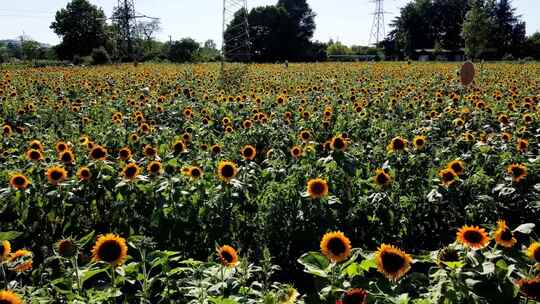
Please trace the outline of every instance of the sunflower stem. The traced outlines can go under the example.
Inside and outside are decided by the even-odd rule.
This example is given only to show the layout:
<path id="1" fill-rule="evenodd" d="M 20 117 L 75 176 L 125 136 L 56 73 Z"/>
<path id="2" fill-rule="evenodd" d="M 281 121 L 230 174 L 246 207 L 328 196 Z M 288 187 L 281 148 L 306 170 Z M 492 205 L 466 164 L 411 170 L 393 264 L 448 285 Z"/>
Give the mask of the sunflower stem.
<path id="1" fill-rule="evenodd" d="M 8 290 L 8 282 L 5 270 L 5 266 L 3 262 L 2 261 L 1 266 L 2 275 L 4 282 L 5 287 L 4 289 Z"/>
<path id="2" fill-rule="evenodd" d="M 76 283 L 77 291 L 78 295 L 81 296 L 81 283 L 79 274 L 78 269 L 77 255 L 76 254 L 73 258 L 72 256 L 72 261 L 74 269 L 76 279 Z"/>
<path id="3" fill-rule="evenodd" d="M 221 273 L 222 289 L 222 296 L 225 297 L 225 273 L 224 275 L 225 270 L 225 266 L 222 265 L 221 268 Z"/>

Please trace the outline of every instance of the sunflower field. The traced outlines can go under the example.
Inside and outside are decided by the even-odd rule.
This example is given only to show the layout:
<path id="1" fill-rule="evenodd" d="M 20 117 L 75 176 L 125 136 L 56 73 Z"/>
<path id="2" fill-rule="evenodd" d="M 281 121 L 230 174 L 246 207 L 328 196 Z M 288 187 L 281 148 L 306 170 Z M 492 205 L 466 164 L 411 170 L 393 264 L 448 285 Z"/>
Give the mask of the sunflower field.
<path id="1" fill-rule="evenodd" d="M 473 83 L 462 85 L 460 63 L 387 63 L 330 63 L 278 65 L 266 64 L 232 65 L 233 73 L 223 80 L 218 64 L 178 65 L 161 64 L 117 65 L 94 67 L 1 67 L 0 72 L 0 244 L 0 304 L 37 303 L 338 303 L 342 304 L 389 303 L 540 303 L 540 106 L 540 63 L 478 63 Z"/>

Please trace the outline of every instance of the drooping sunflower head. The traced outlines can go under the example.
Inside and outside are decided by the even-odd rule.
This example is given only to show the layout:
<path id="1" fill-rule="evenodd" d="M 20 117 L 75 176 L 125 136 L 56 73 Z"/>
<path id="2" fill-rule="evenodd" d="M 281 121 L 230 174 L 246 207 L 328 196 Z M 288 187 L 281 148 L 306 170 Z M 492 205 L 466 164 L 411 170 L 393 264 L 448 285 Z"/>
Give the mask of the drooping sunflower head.
<path id="1" fill-rule="evenodd" d="M 378 271 L 391 281 L 397 281 L 410 270 L 412 261 L 411 257 L 400 249 L 392 245 L 382 244 L 378 249 L 376 253 L 376 262 Z"/>
<path id="2" fill-rule="evenodd" d="M 297 146 L 293 146 L 290 151 L 290 153 L 294 158 L 298 158 L 302 155 L 302 151 L 303 152 L 301 147 Z"/>
<path id="3" fill-rule="evenodd" d="M 0 304 L 23 304 L 23 302 L 21 298 L 15 293 L 9 290 L 4 290 L 0 291 Z"/>
<path id="4" fill-rule="evenodd" d="M 91 171 L 88 167 L 84 166 L 78 169 L 76 174 L 79 179 L 79 180 L 84 181 L 89 180 L 92 176 Z"/>
<path id="5" fill-rule="evenodd" d="M 22 190 L 28 188 L 30 182 L 26 176 L 20 173 L 16 173 L 12 174 L 9 182 L 11 187 L 18 190 Z"/>
<path id="6" fill-rule="evenodd" d="M 7 240 L 5 240 L 0 243 L 0 261 L 4 260 L 9 257 L 9 256 L 11 252 L 11 245 L 9 241 Z"/>
<path id="7" fill-rule="evenodd" d="M 43 147 L 42 143 L 38 140 L 32 140 L 29 145 L 29 148 L 32 149 L 36 150 L 43 151 Z"/>
<path id="8" fill-rule="evenodd" d="M 29 149 L 26 153 L 26 155 L 27 159 L 35 161 L 42 160 L 43 158 L 42 152 L 40 150 L 34 149 Z"/>
<path id="9" fill-rule="evenodd" d="M 9 261 L 9 264 L 10 270 L 17 272 L 23 272 L 32 269 L 33 265 L 33 254 L 31 251 L 24 249 L 20 249 L 11 254 Z"/>
<path id="10" fill-rule="evenodd" d="M 519 288 L 520 293 L 521 293 L 526 297 L 530 299 L 536 300 L 540 300 L 540 276 L 538 276 L 538 277 L 530 279 L 524 278 L 517 281 L 517 284 Z"/>
<path id="11" fill-rule="evenodd" d="M 92 249 L 92 257 L 94 261 L 101 261 L 109 264 L 114 267 L 118 266 L 123 264 L 127 257 L 127 252 L 128 250 L 125 239 L 115 234 L 110 233 L 105 235 L 100 235 Z"/>
<path id="12" fill-rule="evenodd" d="M 439 176 L 441 180 L 442 185 L 446 187 L 450 187 L 454 185 L 457 182 L 458 176 L 453 170 L 449 168 L 445 168 L 445 169 L 439 171 Z"/>
<path id="13" fill-rule="evenodd" d="M 538 263 L 540 263 L 540 242 L 534 242 L 528 247 L 527 252 L 527 256 L 532 259 Z"/>
<path id="14" fill-rule="evenodd" d="M 218 166 L 217 174 L 220 179 L 226 182 L 228 182 L 234 178 L 236 176 L 237 172 L 237 167 L 235 163 L 230 161 L 221 161 Z"/>
<path id="15" fill-rule="evenodd" d="M 437 264 L 441 267 L 443 267 L 445 262 L 457 262 L 460 260 L 459 251 L 452 247 L 448 246 L 439 250 L 438 254 L 437 255 Z"/>
<path id="16" fill-rule="evenodd" d="M 71 239 L 67 238 L 68 239 L 63 239 L 59 241 L 55 244 L 55 248 L 56 250 L 60 256 L 68 258 L 73 257 L 77 254 L 78 250 L 78 247 L 76 243 Z"/>
<path id="17" fill-rule="evenodd" d="M 60 161 L 61 161 L 65 164 L 71 164 L 74 162 L 75 158 L 74 153 L 69 150 L 67 150 L 60 153 L 59 156 Z"/>
<path id="18" fill-rule="evenodd" d="M 188 171 L 189 176 L 195 179 L 202 177 L 203 173 L 202 169 L 200 167 L 196 166 L 192 166 L 190 167 L 189 168 L 189 173 Z"/>
<path id="19" fill-rule="evenodd" d="M 312 179 L 308 180 L 307 185 L 307 192 L 310 198 L 315 199 L 322 198 L 327 196 L 329 191 L 329 187 L 327 181 L 321 178 L 314 178 L 316 179 Z"/>
<path id="20" fill-rule="evenodd" d="M 407 141 L 404 139 L 400 137 L 397 137 L 393 138 L 387 148 L 389 151 L 394 152 L 405 150 L 407 146 Z"/>
<path id="21" fill-rule="evenodd" d="M 386 186 L 390 184 L 392 180 L 391 176 L 383 169 L 380 169 L 380 168 L 376 170 L 374 178 L 374 182 L 379 186 L 383 187 Z"/>
<path id="22" fill-rule="evenodd" d="M 523 164 L 512 164 L 507 167 L 507 173 L 511 176 L 513 181 L 517 183 L 518 183 L 525 179 L 527 175 L 527 167 Z"/>
<path id="23" fill-rule="evenodd" d="M 529 142 L 525 139 L 518 139 L 516 147 L 517 147 L 517 150 L 521 152 L 525 152 L 527 150 Z"/>
<path id="24" fill-rule="evenodd" d="M 474 249 L 480 249 L 484 248 L 488 245 L 490 240 L 488 235 L 484 229 L 477 226 L 471 226 L 465 225 L 459 229 L 456 235 L 457 237 L 457 241 L 466 247 Z"/>
<path id="25" fill-rule="evenodd" d="M 247 145 L 242 148 L 241 153 L 242 157 L 247 160 L 252 160 L 255 158 L 256 154 L 256 148 L 251 145 Z"/>
<path id="26" fill-rule="evenodd" d="M 235 267 L 238 262 L 238 255 L 236 250 L 232 247 L 228 245 L 225 245 L 218 248 L 217 249 L 217 253 L 220 260 L 223 265 L 227 267 Z"/>
<path id="27" fill-rule="evenodd" d="M 465 165 L 464 161 L 460 160 L 453 160 L 448 164 L 447 168 L 453 170 L 458 176 L 463 174 L 465 170 Z"/>
<path id="28" fill-rule="evenodd" d="M 324 235 L 320 243 L 320 249 L 323 254 L 330 260 L 338 263 L 346 260 L 349 256 L 351 252 L 351 242 L 343 233 L 339 231 L 329 232 Z"/>
<path id="29" fill-rule="evenodd" d="M 158 161 L 151 161 L 147 166 L 147 171 L 152 175 L 158 175 L 161 173 L 162 167 L 161 163 Z"/>
<path id="30" fill-rule="evenodd" d="M 427 142 L 427 138 L 424 136 L 415 136 L 413 139 L 413 145 L 415 149 L 420 150 L 424 148 Z"/>
<path id="31" fill-rule="evenodd" d="M 347 146 L 347 143 L 345 139 L 340 136 L 336 136 L 332 138 L 331 142 L 331 146 L 332 150 L 338 151 L 342 151 L 346 150 Z"/>
<path id="32" fill-rule="evenodd" d="M 107 150 L 103 147 L 98 145 L 94 145 L 90 152 L 90 157 L 95 160 L 105 160 L 107 156 Z"/>
<path id="33" fill-rule="evenodd" d="M 512 232 L 509 228 L 504 220 L 499 220 L 497 223 L 497 228 L 495 232 L 494 233 L 494 238 L 496 242 L 496 244 L 505 248 L 512 248 L 517 242 L 516 237 L 515 239 Z"/>
<path id="34" fill-rule="evenodd" d="M 135 163 L 129 163 L 123 168 L 122 173 L 125 178 L 129 180 L 132 180 L 136 178 L 139 174 L 140 170 L 139 166 Z"/>
<path id="35" fill-rule="evenodd" d="M 341 303 L 344 304 L 365 304 L 367 303 L 368 295 L 367 291 L 362 289 L 356 288 L 352 288 L 354 289 L 350 289 L 343 294 L 341 298 Z"/>
<path id="36" fill-rule="evenodd" d="M 62 182 L 67 178 L 67 172 L 63 167 L 55 166 L 54 166 L 47 169 L 46 175 L 49 182 L 50 183 L 54 185 L 57 185 Z"/>

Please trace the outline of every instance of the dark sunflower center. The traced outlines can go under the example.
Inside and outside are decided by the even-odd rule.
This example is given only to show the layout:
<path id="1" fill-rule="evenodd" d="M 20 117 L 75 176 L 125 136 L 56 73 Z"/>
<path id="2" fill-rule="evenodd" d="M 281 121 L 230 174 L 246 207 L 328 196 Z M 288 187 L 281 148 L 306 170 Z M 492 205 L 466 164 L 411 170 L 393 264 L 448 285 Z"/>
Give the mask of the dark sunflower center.
<path id="1" fill-rule="evenodd" d="M 333 238 L 329 240 L 328 244 L 328 248 L 329 250 L 332 254 L 337 256 L 338 255 L 345 253 L 346 249 L 346 246 L 343 241 L 339 238 Z"/>
<path id="2" fill-rule="evenodd" d="M 13 304 L 11 301 L 7 300 L 0 300 L 0 304 Z"/>
<path id="3" fill-rule="evenodd" d="M 366 296 L 367 295 L 363 292 L 357 291 L 356 292 L 346 293 L 344 297 L 343 298 L 343 304 L 360 304 L 364 303 Z"/>
<path id="4" fill-rule="evenodd" d="M 98 148 L 97 148 L 93 150 L 92 151 L 92 157 L 96 159 L 102 158 L 105 157 L 105 154 L 103 150 Z"/>
<path id="5" fill-rule="evenodd" d="M 447 182 L 452 181 L 454 179 L 454 175 L 453 172 L 444 172 L 442 176 L 444 181 Z"/>
<path id="6" fill-rule="evenodd" d="M 155 150 L 152 148 L 147 148 L 146 150 L 146 154 L 147 156 L 151 156 L 155 155 Z"/>
<path id="7" fill-rule="evenodd" d="M 540 283 L 539 279 L 534 281 L 530 281 L 521 285 L 521 291 L 526 295 L 531 298 L 536 299 L 540 298 Z"/>
<path id="8" fill-rule="evenodd" d="M 292 150 L 293 154 L 294 155 L 296 156 L 300 154 L 300 150 L 296 148 Z"/>
<path id="9" fill-rule="evenodd" d="M 121 150 L 120 153 L 121 158 L 128 158 L 129 154 L 129 152 L 125 150 Z"/>
<path id="10" fill-rule="evenodd" d="M 453 172 L 456 172 L 457 173 L 462 171 L 463 170 L 462 166 L 458 163 L 454 163 L 451 165 L 451 169 L 455 171 Z"/>
<path id="11" fill-rule="evenodd" d="M 399 150 L 400 150 L 404 148 L 404 142 L 402 140 L 398 139 L 396 140 L 394 140 L 393 145 L 394 149 Z"/>
<path id="12" fill-rule="evenodd" d="M 58 150 L 61 151 L 63 151 L 67 149 L 68 148 L 64 145 L 62 144 L 58 146 Z"/>
<path id="13" fill-rule="evenodd" d="M 459 256 L 457 250 L 447 249 L 445 251 L 444 249 L 439 258 L 441 261 L 448 262 L 454 262 L 459 260 Z"/>
<path id="14" fill-rule="evenodd" d="M 336 149 L 343 149 L 345 144 L 344 145 L 344 141 L 340 138 L 335 138 L 333 144 Z"/>
<path id="15" fill-rule="evenodd" d="M 507 228 L 506 229 L 505 228 L 501 234 L 501 239 L 504 241 L 508 241 L 512 240 L 513 236 L 511 231 Z"/>
<path id="16" fill-rule="evenodd" d="M 301 138 L 305 140 L 309 139 L 310 135 L 309 137 L 309 133 L 305 132 L 303 133 L 302 133 L 301 137 L 303 137 Z"/>
<path id="17" fill-rule="evenodd" d="M 62 156 L 62 161 L 65 162 L 71 162 L 72 158 L 70 154 L 68 153 L 64 153 Z"/>
<path id="18" fill-rule="evenodd" d="M 467 231 L 463 234 L 463 238 L 468 242 L 472 244 L 479 244 L 482 240 L 483 239 L 482 234 L 477 231 Z"/>
<path id="19" fill-rule="evenodd" d="M 378 174 L 376 178 L 377 182 L 377 183 L 381 184 L 385 184 L 388 180 L 388 178 L 385 174 L 381 172 L 381 173 Z"/>
<path id="20" fill-rule="evenodd" d="M 15 185 L 20 186 L 24 185 L 25 183 L 25 179 L 23 177 L 19 176 L 18 176 L 14 178 L 14 181 Z"/>
<path id="21" fill-rule="evenodd" d="M 152 169 L 150 170 L 154 173 L 160 170 L 160 168 L 159 164 L 152 164 L 150 169 Z"/>
<path id="22" fill-rule="evenodd" d="M 314 182 L 311 186 L 311 192 L 317 195 L 322 195 L 324 192 L 325 188 L 323 183 L 319 182 Z"/>
<path id="23" fill-rule="evenodd" d="M 81 176 L 85 178 L 88 178 L 90 174 L 91 173 L 87 170 L 82 170 L 81 172 Z"/>
<path id="24" fill-rule="evenodd" d="M 234 168 L 230 165 L 226 164 L 228 165 L 223 166 L 221 170 L 221 173 L 223 177 L 227 178 L 231 178 L 234 174 Z"/>
<path id="25" fill-rule="evenodd" d="M 536 261 L 540 262 L 540 247 L 539 248 L 535 248 L 537 249 L 533 252 L 533 256 Z M 537 286 L 540 287 L 540 285 Z"/>
<path id="26" fill-rule="evenodd" d="M 176 150 L 174 151 L 180 152 L 184 150 L 184 145 L 181 143 L 176 143 L 174 149 Z"/>
<path id="27" fill-rule="evenodd" d="M 4 255 L 4 252 L 5 248 L 3 244 L 0 244 L 0 255 Z"/>
<path id="28" fill-rule="evenodd" d="M 423 146 L 424 144 L 424 140 L 422 139 L 417 139 L 416 141 L 416 145 L 419 146 Z"/>
<path id="29" fill-rule="evenodd" d="M 126 174 L 128 177 L 133 176 L 135 175 L 137 170 L 136 169 L 135 167 L 131 166 L 126 169 Z"/>
<path id="30" fill-rule="evenodd" d="M 523 175 L 524 174 L 524 170 L 520 167 L 519 167 L 515 166 L 517 167 L 512 167 L 511 172 L 512 170 L 512 175 L 515 177 L 519 177 Z"/>
<path id="31" fill-rule="evenodd" d="M 233 262 L 233 258 L 232 254 L 231 254 L 227 251 L 222 251 L 221 254 L 222 259 L 226 261 L 227 263 L 231 263 Z"/>
<path id="32" fill-rule="evenodd" d="M 253 156 L 253 149 L 249 148 L 245 148 L 247 149 L 244 149 L 244 156 L 248 158 Z"/>
<path id="33" fill-rule="evenodd" d="M 59 180 L 61 179 L 63 175 L 62 172 L 56 170 L 51 173 L 51 178 L 54 180 Z"/>
<path id="34" fill-rule="evenodd" d="M 41 158 L 40 157 L 40 153 L 36 151 L 32 151 L 30 154 L 30 158 L 34 160 L 37 159 Z"/>
<path id="35" fill-rule="evenodd" d="M 194 177 L 200 177 L 201 173 L 200 170 L 196 169 L 192 169 L 191 174 Z"/>
<path id="36" fill-rule="evenodd" d="M 397 272 L 404 266 L 405 262 L 404 258 L 402 256 L 395 253 L 389 252 L 383 252 L 381 256 L 383 268 L 389 273 L 395 273 Z"/>
<path id="37" fill-rule="evenodd" d="M 116 260 L 120 257 L 121 253 L 121 249 L 119 245 L 116 241 L 112 240 L 108 240 L 110 241 L 105 241 L 99 248 L 98 254 L 101 260 L 110 263 Z"/>

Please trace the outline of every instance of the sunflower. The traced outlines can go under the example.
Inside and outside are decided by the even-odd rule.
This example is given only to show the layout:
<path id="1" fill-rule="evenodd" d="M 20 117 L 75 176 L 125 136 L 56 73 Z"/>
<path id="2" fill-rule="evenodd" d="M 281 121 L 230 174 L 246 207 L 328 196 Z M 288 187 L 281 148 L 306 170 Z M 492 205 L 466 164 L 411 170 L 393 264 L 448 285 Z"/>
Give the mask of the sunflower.
<path id="1" fill-rule="evenodd" d="M 465 165 L 464 161 L 458 160 L 452 160 L 447 166 L 447 168 L 453 170 L 456 175 L 460 176 L 464 174 L 465 169 Z"/>
<path id="2" fill-rule="evenodd" d="M 241 155 L 247 160 L 252 160 L 254 159 L 256 155 L 256 148 L 250 145 L 247 145 L 243 147 L 241 151 Z"/>
<path id="3" fill-rule="evenodd" d="M 396 137 L 394 138 L 393 138 L 387 148 L 389 151 L 394 152 L 398 151 L 405 150 L 407 146 L 407 141 L 404 139 L 400 137 Z"/>
<path id="4" fill-rule="evenodd" d="M 517 150 L 521 152 L 525 152 L 527 150 L 529 142 L 525 139 L 518 139 L 516 146 Z"/>
<path id="5" fill-rule="evenodd" d="M 339 231 L 329 232 L 324 235 L 320 243 L 320 249 L 323 254 L 330 260 L 338 263 L 346 260 L 349 256 L 351 252 L 351 242 L 343 233 Z"/>
<path id="6" fill-rule="evenodd" d="M 200 167 L 196 166 L 192 166 L 188 168 L 190 169 L 189 170 L 188 175 L 193 178 L 196 179 L 202 177 L 203 173 L 202 169 Z"/>
<path id="7" fill-rule="evenodd" d="M 162 167 L 161 163 L 158 161 L 151 161 L 147 166 L 147 171 L 152 175 L 159 175 L 161 171 Z"/>
<path id="8" fill-rule="evenodd" d="M 55 247 L 59 255 L 63 257 L 69 258 L 73 257 L 77 254 L 78 250 L 78 246 L 77 245 L 73 240 L 68 238 L 69 239 L 63 239 L 59 241 L 55 244 Z"/>
<path id="9" fill-rule="evenodd" d="M 117 235 L 109 233 L 105 235 L 100 235 L 92 249 L 92 257 L 93 261 L 100 261 L 105 262 L 109 264 L 114 267 L 122 265 L 127 257 L 127 252 L 128 250 L 125 239 Z"/>
<path id="10" fill-rule="evenodd" d="M 329 189 L 328 185 L 326 180 L 319 178 L 314 178 L 316 179 L 312 179 L 308 180 L 307 185 L 307 192 L 310 198 L 314 199 L 326 197 L 328 195 Z"/>
<path id="11" fill-rule="evenodd" d="M 457 241 L 466 247 L 474 249 L 480 249 L 484 248 L 488 245 L 490 240 L 487 234 L 484 229 L 477 226 L 469 226 L 465 225 L 459 229 L 457 233 L 456 232 Z"/>
<path id="12" fill-rule="evenodd" d="M 516 282 L 519 287 L 519 291 L 526 297 L 535 300 L 540 300 L 540 276 L 537 277 L 532 279 L 523 278 Z"/>
<path id="13" fill-rule="evenodd" d="M 23 304 L 23 302 L 21 298 L 16 294 L 13 292 L 9 290 L 4 290 L 0 291 L 0 303 L 5 304 Z"/>
<path id="14" fill-rule="evenodd" d="M 440 176 L 441 180 L 443 186 L 448 187 L 454 186 L 457 180 L 458 176 L 452 169 L 447 168 L 442 170 L 440 170 L 438 175 Z"/>
<path id="15" fill-rule="evenodd" d="M 32 140 L 29 145 L 29 148 L 32 149 L 36 150 L 43 151 L 43 147 L 42 143 L 38 140 Z"/>
<path id="16" fill-rule="evenodd" d="M 415 136 L 413 139 L 413 145 L 416 150 L 420 150 L 424 148 L 427 142 L 427 138 L 424 136 Z"/>
<path id="17" fill-rule="evenodd" d="M 300 132 L 299 137 L 302 141 L 309 141 L 311 138 L 311 133 L 309 131 L 305 130 Z"/>
<path id="18" fill-rule="evenodd" d="M 392 281 L 396 281 L 398 280 L 409 271 L 411 267 L 412 259 L 409 255 L 398 248 L 392 245 L 382 244 L 378 249 L 375 256 L 378 271 L 384 275 L 388 279 Z"/>
<path id="19" fill-rule="evenodd" d="M 502 220 L 498 220 L 500 221 L 497 221 L 497 228 L 494 234 L 494 238 L 497 244 L 505 248 L 511 248 L 515 245 L 517 241 L 514 237 L 511 230 L 509 228 L 506 224 L 506 221 Z"/>
<path id="20" fill-rule="evenodd" d="M 218 256 L 222 264 L 227 267 L 234 267 L 238 262 L 238 258 L 237 251 L 232 247 L 228 245 L 225 245 L 218 248 L 217 249 Z"/>
<path id="21" fill-rule="evenodd" d="M 346 150 L 347 146 L 347 142 L 340 136 L 336 136 L 332 138 L 331 142 L 331 146 L 332 150 L 342 151 Z"/>
<path id="22" fill-rule="evenodd" d="M 505 132 L 501 134 L 501 139 L 506 142 L 510 141 L 512 137 L 512 134 L 507 132 Z"/>
<path id="23" fill-rule="evenodd" d="M 54 166 L 47 169 L 46 175 L 49 182 L 50 183 L 54 185 L 57 185 L 62 182 L 67 178 L 67 172 L 63 167 L 55 166 Z"/>
<path id="24" fill-rule="evenodd" d="M 177 140 L 173 145 L 174 152 L 177 153 L 181 153 L 185 151 L 186 150 L 186 146 L 184 142 L 180 140 Z"/>
<path id="25" fill-rule="evenodd" d="M 9 182 L 12 188 L 19 190 L 28 188 L 28 187 L 30 183 L 27 177 L 24 175 L 20 173 L 14 173 L 11 177 Z"/>
<path id="26" fill-rule="evenodd" d="M 528 247 L 527 252 L 527 256 L 532 259 L 536 261 L 538 263 L 540 263 L 540 242 L 534 242 Z"/>
<path id="27" fill-rule="evenodd" d="M 74 162 L 75 158 L 74 154 L 70 150 L 66 150 L 66 151 L 60 153 L 59 158 L 64 164 L 71 164 Z"/>
<path id="28" fill-rule="evenodd" d="M 237 167 L 235 163 L 230 161 L 221 161 L 218 165 L 217 173 L 219 178 L 224 181 L 228 182 L 236 176 L 237 172 Z"/>
<path id="29" fill-rule="evenodd" d="M 461 259 L 460 258 L 458 250 L 452 247 L 444 247 L 438 251 L 437 258 L 437 264 L 441 267 L 443 267 L 445 262 L 457 262 Z"/>
<path id="30" fill-rule="evenodd" d="M 285 290 L 281 290 L 279 293 L 278 298 L 278 303 L 281 304 L 292 304 L 296 303 L 297 297 L 298 299 L 299 294 L 297 290 L 291 286 L 288 286 Z"/>
<path id="31" fill-rule="evenodd" d="M 129 147 L 125 147 L 121 149 L 120 149 L 118 153 L 118 158 L 121 160 L 125 161 L 130 159 L 132 154 L 131 149 L 130 151 Z"/>
<path id="32" fill-rule="evenodd" d="M 123 168 L 122 173 L 125 178 L 129 180 L 132 180 L 136 178 L 139 174 L 140 170 L 139 166 L 135 163 L 129 163 Z"/>
<path id="33" fill-rule="evenodd" d="M 251 120 L 247 119 L 245 120 L 244 120 L 242 124 L 244 128 L 248 129 L 252 127 L 252 125 L 253 125 Z"/>
<path id="34" fill-rule="evenodd" d="M 157 152 L 155 148 L 150 145 L 146 145 L 143 149 L 143 152 L 145 156 L 150 157 L 155 157 L 157 154 Z"/>
<path id="35" fill-rule="evenodd" d="M 0 247 L 0 261 L 4 260 L 9 257 L 9 256 L 11 252 L 11 245 L 9 241 L 7 240 L 5 240 L 1 242 Z"/>
<path id="36" fill-rule="evenodd" d="M 527 175 L 527 167 L 523 164 L 512 164 L 507 167 L 507 173 L 511 176 L 513 181 L 517 183 L 518 183 L 525 179 Z"/>
<path id="37" fill-rule="evenodd" d="M 212 154 L 214 154 L 215 155 L 220 153 L 221 151 L 221 147 L 217 144 L 215 144 L 211 146 L 211 150 Z"/>
<path id="38" fill-rule="evenodd" d="M 383 187 L 389 185 L 391 182 L 391 176 L 387 173 L 386 173 L 384 169 L 377 169 L 375 173 L 374 180 L 376 184 Z"/>
<path id="39" fill-rule="evenodd" d="M 88 167 L 84 166 L 78 169 L 76 174 L 79 179 L 79 180 L 84 181 L 89 180 L 92 176 L 91 171 Z"/>
<path id="40" fill-rule="evenodd" d="M 36 149 L 29 149 L 26 153 L 26 155 L 27 159 L 36 161 L 44 159 L 41 151 Z"/>
<path id="41" fill-rule="evenodd" d="M 98 145 L 94 145 L 90 152 L 90 157 L 95 160 L 105 160 L 107 156 L 107 150 L 103 147 Z"/>
<path id="42" fill-rule="evenodd" d="M 23 272 L 32 269 L 33 265 L 33 254 L 31 251 L 24 249 L 20 249 L 11 254 L 11 255 L 9 259 L 10 265 L 10 270 L 17 272 Z"/>
<path id="43" fill-rule="evenodd" d="M 57 153 L 60 153 L 66 151 L 68 149 L 68 145 L 64 142 L 62 141 L 60 141 L 56 143 L 55 148 Z"/>
<path id="44" fill-rule="evenodd" d="M 302 151 L 303 152 L 301 147 L 297 146 L 293 146 L 290 151 L 290 153 L 294 158 L 298 158 L 302 155 Z"/>
<path id="45" fill-rule="evenodd" d="M 357 288 L 352 288 L 354 289 L 350 289 L 343 294 L 341 298 L 341 303 L 344 304 L 365 304 L 367 303 L 368 295 L 367 291 Z"/>

